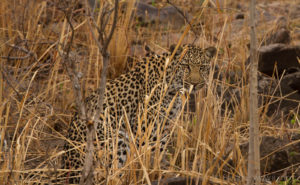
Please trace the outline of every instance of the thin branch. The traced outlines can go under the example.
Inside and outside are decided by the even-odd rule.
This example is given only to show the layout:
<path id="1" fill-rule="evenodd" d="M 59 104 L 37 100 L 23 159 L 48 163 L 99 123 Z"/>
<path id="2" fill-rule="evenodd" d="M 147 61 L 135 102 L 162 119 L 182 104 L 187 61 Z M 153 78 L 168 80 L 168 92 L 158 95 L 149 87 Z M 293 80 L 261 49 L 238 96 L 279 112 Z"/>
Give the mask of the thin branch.
<path id="1" fill-rule="evenodd" d="M 112 8 L 112 9 L 107 11 L 106 13 L 105 11 L 103 16 L 106 15 L 106 20 L 102 22 L 102 24 L 105 28 L 106 26 L 107 25 L 112 12 L 114 11 L 114 8 Z"/>
<path id="2" fill-rule="evenodd" d="M 167 1 L 167 3 L 174 7 L 181 15 L 186 21 L 190 26 L 192 31 L 195 35 L 197 38 L 198 36 L 198 35 L 194 28 L 194 26 L 193 26 L 185 15 L 178 7 L 168 0 Z"/>
<path id="3" fill-rule="evenodd" d="M 21 51 L 27 54 L 26 56 L 20 57 L 11 57 L 10 54 L 13 50 L 10 51 L 8 56 L 1 56 L 1 58 L 6 59 L 7 59 L 7 62 L 10 63 L 10 60 L 24 60 L 32 56 L 35 60 L 36 62 L 38 61 L 36 56 L 34 52 L 29 51 L 26 49 L 22 47 L 15 45 L 6 44 L 8 45 L 8 46 Z M 1 72 L 4 79 L 7 83 L 16 93 L 19 98 L 21 98 L 22 97 L 18 90 L 15 88 L 20 85 L 20 82 L 19 82 L 13 77 L 9 75 L 7 71 L 3 68 L 1 68 Z M 14 85 L 10 82 L 13 82 L 18 85 Z M 33 64 L 34 66 L 35 64 L 36 63 L 32 64 L 30 68 L 32 68 Z"/>
<path id="4" fill-rule="evenodd" d="M 1 56 L 2 59 L 13 60 L 24 60 L 29 58 L 30 57 L 32 56 L 29 54 L 28 55 L 21 57 L 15 57 L 5 56 Z"/>
<path id="5" fill-rule="evenodd" d="M 32 56 L 34 56 L 34 57 L 37 62 L 37 59 L 34 53 L 22 47 L 15 45 L 6 44 L 9 46 L 13 48 L 21 51 L 25 53 L 26 53 L 26 55 L 21 57 L 17 57 L 5 56 L 1 56 L 1 58 L 9 60 L 24 60 Z"/>
<path id="6" fill-rule="evenodd" d="M 119 0 L 115 0 L 115 10 L 114 14 L 113 23 L 108 37 L 103 45 L 103 46 L 102 50 L 106 52 L 108 46 L 110 42 L 113 35 L 114 31 L 116 27 L 117 20 L 118 14 L 118 10 Z"/>
<path id="7" fill-rule="evenodd" d="M 94 114 L 95 119 L 102 111 L 103 113 L 103 108 L 104 96 L 106 84 L 106 76 L 109 60 L 109 53 L 107 52 L 107 48 L 109 44 L 116 26 L 118 14 L 118 7 L 119 1 L 117 0 L 115 0 L 115 10 L 112 27 L 109 34 L 108 39 L 107 37 L 104 43 L 103 42 L 103 47 L 98 49 L 101 49 L 101 51 L 103 58 L 103 67 L 101 73 L 100 85 L 98 86 L 100 87 L 99 92 L 98 102 L 99 108 Z"/>
<path id="8" fill-rule="evenodd" d="M 105 39 L 101 37 L 104 35 L 99 33 L 102 33 L 102 31 L 100 31 L 99 26 L 98 28 L 93 17 L 90 17 L 87 22 L 88 22 L 89 29 L 93 38 L 94 42 L 95 41 L 98 48 L 101 54 L 102 48 L 101 42 L 102 43 L 103 43 L 102 40 Z M 93 27 L 92 27 L 90 19 L 91 19 L 93 24 L 96 28 L 99 34 L 99 36 L 98 39 L 97 39 L 96 35 L 93 30 Z M 88 12 L 87 10 L 86 12 Z M 100 43 L 99 41 L 100 39 Z"/>
<path id="9" fill-rule="evenodd" d="M 73 9 L 71 6 L 69 11 L 63 10 L 66 19 L 69 25 L 71 30 L 71 34 L 69 43 L 65 53 L 61 53 L 59 52 L 60 55 L 62 55 L 63 63 L 63 65 L 65 69 L 66 70 L 71 82 L 72 82 L 72 86 L 75 93 L 75 97 L 76 104 L 79 109 L 79 111 L 78 111 L 82 119 L 86 119 L 86 110 L 83 99 L 84 99 L 81 92 L 81 87 L 78 73 L 76 69 L 75 60 L 74 62 L 71 58 L 70 60 L 70 54 L 71 48 L 74 38 L 74 33 L 75 31 L 73 25 L 71 21 L 71 16 Z"/>
<path id="10" fill-rule="evenodd" d="M 69 44 L 67 49 L 66 52 L 67 55 L 65 56 L 69 57 L 69 55 L 71 48 L 74 38 L 74 28 L 72 23 L 70 19 L 71 19 L 70 14 L 71 14 L 70 11 L 67 15 L 66 12 L 64 12 L 65 14 L 66 19 L 71 29 L 71 35 Z M 71 62 L 73 68 L 71 69 L 75 69 L 74 66 L 75 68 L 74 62 Z M 72 10 L 71 11 L 72 13 Z"/>
<path id="11" fill-rule="evenodd" d="M 33 52 L 29 51 L 26 49 L 22 47 L 15 45 L 6 44 L 9 46 L 15 49 L 17 49 L 24 52 L 24 53 L 32 55 L 35 54 Z M 25 39 L 24 41 L 26 41 Z"/>
<path id="12" fill-rule="evenodd" d="M 14 79 L 10 79 L 12 78 L 8 76 L 6 71 L 2 68 L 1 67 L 1 72 L 4 79 L 7 83 L 13 90 L 14 92 L 15 90 L 15 92 L 20 99 L 22 97 L 18 90 L 14 88 L 16 87 L 10 82 L 15 81 Z"/>

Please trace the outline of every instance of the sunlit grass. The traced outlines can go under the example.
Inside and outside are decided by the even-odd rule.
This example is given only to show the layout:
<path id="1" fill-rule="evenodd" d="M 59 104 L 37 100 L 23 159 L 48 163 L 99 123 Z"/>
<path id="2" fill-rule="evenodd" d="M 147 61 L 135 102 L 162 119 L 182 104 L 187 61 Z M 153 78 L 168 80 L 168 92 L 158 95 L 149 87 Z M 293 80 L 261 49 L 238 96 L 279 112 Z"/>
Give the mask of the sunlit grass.
<path id="1" fill-rule="evenodd" d="M 66 23 L 63 13 L 54 6 L 47 5 L 46 1 L 30 1 L 20 0 L 16 3 L 6 0 L 0 2 L 0 68 L 0 116 L 1 120 L 0 131 L 1 135 L 0 150 L 0 182 L 7 184 L 29 184 L 35 182 L 48 182 L 52 179 L 60 178 L 66 170 L 60 168 L 60 157 L 63 152 L 62 148 L 74 108 L 74 97 L 69 79 L 63 69 L 58 51 L 60 47 L 58 43 L 64 43 L 69 41 L 70 29 Z M 123 168 L 119 169 L 115 162 L 112 169 L 101 167 L 96 168 L 95 173 L 101 177 L 105 177 L 108 184 L 146 184 L 146 178 L 153 180 L 167 177 L 184 176 L 200 179 L 203 183 L 238 184 L 244 184 L 246 175 L 246 159 L 241 153 L 239 145 L 248 141 L 248 125 L 249 115 L 248 104 L 249 90 L 246 82 L 247 76 L 244 62 L 249 54 L 247 48 L 248 39 L 247 24 L 242 25 L 240 30 L 236 33 L 232 33 L 231 26 L 235 9 L 218 9 L 218 7 L 208 7 L 201 9 L 202 13 L 193 12 L 203 24 L 196 41 L 195 36 L 190 30 L 182 42 L 191 43 L 202 46 L 215 46 L 218 50 L 218 54 L 213 63 L 222 66 L 220 70 L 225 77 L 232 71 L 237 72 L 234 77 L 236 81 L 240 80 L 241 85 L 230 84 L 229 79 L 213 80 L 213 69 L 205 88 L 196 93 L 195 113 L 191 114 L 184 113 L 184 107 L 176 119 L 172 121 L 174 126 L 170 131 L 169 144 L 161 154 L 156 144 L 155 152 L 151 152 L 151 146 L 146 136 L 141 133 L 130 138 L 132 152 L 127 163 Z M 129 2 L 125 11 L 120 18 L 115 34 L 109 47 L 109 51 L 111 55 L 110 78 L 117 77 L 125 71 L 129 54 L 134 42 L 140 41 L 155 47 L 159 52 L 167 50 L 171 44 L 177 44 L 185 28 L 176 32 L 168 33 L 164 30 L 153 30 L 137 27 L 130 20 L 133 10 L 134 1 Z M 101 60 L 101 55 L 92 37 L 89 33 L 85 18 L 82 12 L 74 17 L 75 39 L 72 48 L 72 57 L 76 58 L 78 68 L 83 74 L 81 80 L 83 93 L 88 96 L 90 92 L 98 87 L 102 65 Z M 265 113 L 266 106 L 259 109 L 261 114 L 261 133 L 265 135 L 281 136 L 287 133 L 296 132 L 299 125 L 299 118 L 294 115 L 293 128 L 288 128 L 285 124 L 286 120 L 282 120 L 280 127 L 272 125 L 269 117 Z M 227 89 L 233 86 L 238 88 L 240 99 L 234 93 L 231 98 L 233 105 L 223 107 L 223 98 Z M 147 142 L 144 147 L 135 148 L 136 137 Z M 227 0 L 230 5 L 236 8 L 236 1 Z M 108 153 L 100 151 L 98 155 L 104 158 Z M 184 7 L 192 10 L 195 3 L 191 1 L 190 6 Z M 141 126 L 142 122 L 145 117 L 141 116 L 137 124 Z M 124 173 L 124 179 L 117 178 L 119 173 Z M 282 97 L 270 97 L 273 102 Z M 145 132 L 150 134 L 152 127 L 148 127 Z M 144 55 L 140 52 L 136 52 L 137 58 Z M 234 160 L 235 166 L 230 165 L 229 160 Z M 181 1 L 173 1 L 182 6 Z M 297 21 L 292 21 L 293 25 L 297 25 Z M 116 143 L 118 138 L 113 138 Z M 116 153 L 116 148 L 111 152 Z M 225 175 L 224 170 L 229 171 Z M 236 175 L 240 181 L 236 181 Z M 8 143 L 5 148 L 4 142 Z"/>

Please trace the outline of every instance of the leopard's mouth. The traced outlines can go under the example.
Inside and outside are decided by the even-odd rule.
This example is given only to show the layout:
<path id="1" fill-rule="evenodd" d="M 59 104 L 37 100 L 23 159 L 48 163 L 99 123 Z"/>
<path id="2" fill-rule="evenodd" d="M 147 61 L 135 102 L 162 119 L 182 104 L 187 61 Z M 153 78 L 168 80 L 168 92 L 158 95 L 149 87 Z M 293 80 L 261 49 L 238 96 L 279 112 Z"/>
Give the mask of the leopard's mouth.
<path id="1" fill-rule="evenodd" d="M 204 87 L 205 84 L 203 83 L 196 83 L 198 84 L 194 84 L 194 86 L 193 91 L 197 91 Z"/>
<path id="2" fill-rule="evenodd" d="M 185 81 L 184 83 L 184 87 L 182 88 L 189 89 L 192 87 L 192 88 L 194 92 L 194 89 L 197 84 L 192 83 Z"/>
<path id="3" fill-rule="evenodd" d="M 176 95 L 176 92 L 171 91 L 170 93 L 169 91 L 169 95 L 174 96 Z"/>
<path id="4" fill-rule="evenodd" d="M 205 83 L 191 83 L 185 82 L 184 85 L 185 90 L 186 89 L 190 89 L 192 85 L 192 91 L 191 92 L 193 93 L 199 90 L 204 87 Z"/>

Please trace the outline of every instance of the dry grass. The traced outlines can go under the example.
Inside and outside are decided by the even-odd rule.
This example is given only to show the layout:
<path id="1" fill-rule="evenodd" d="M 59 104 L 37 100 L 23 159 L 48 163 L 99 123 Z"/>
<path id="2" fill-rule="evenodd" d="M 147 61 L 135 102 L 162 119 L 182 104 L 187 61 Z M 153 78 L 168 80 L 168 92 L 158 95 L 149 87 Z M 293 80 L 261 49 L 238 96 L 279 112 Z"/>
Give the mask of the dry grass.
<path id="1" fill-rule="evenodd" d="M 0 130 L 1 136 L 0 149 L 1 153 L 0 180 L 4 184 L 28 184 L 39 181 L 48 182 L 49 177 L 54 178 L 64 170 L 60 169 L 59 161 L 68 126 L 74 110 L 74 99 L 70 82 L 62 66 L 58 51 L 59 47 L 58 43 L 68 42 L 70 32 L 63 14 L 56 6 L 46 3 L 51 1 L 38 1 L 22 0 L 14 1 L 2 0 L 0 6 L 0 54 L 1 58 L 0 89 Z M 206 89 L 199 90 L 196 97 L 196 110 L 194 114 L 184 113 L 183 109 L 178 119 L 173 121 L 174 126 L 170 133 L 172 137 L 169 141 L 169 146 L 161 153 L 157 150 L 153 153 L 146 135 L 138 134 L 139 140 L 146 140 L 146 145 L 142 148 L 136 149 L 134 144 L 136 140 L 135 136 L 131 136 L 131 155 L 126 166 L 121 169 L 115 168 L 109 169 L 96 169 L 99 175 L 107 178 L 108 184 L 121 184 L 117 176 L 118 172 L 125 171 L 126 184 L 147 184 L 147 179 L 154 180 L 164 177 L 179 176 L 186 176 L 201 179 L 204 184 L 211 182 L 226 184 L 243 184 L 246 176 L 246 161 L 238 146 L 248 140 L 248 87 L 246 83 L 245 66 L 244 62 L 249 54 L 246 46 L 249 40 L 247 23 L 234 27 L 234 15 L 240 11 L 236 9 L 237 1 L 227 0 L 228 7 L 234 8 L 222 9 L 217 3 L 215 7 L 202 9 L 199 1 L 178 1 L 173 2 L 187 9 L 204 23 L 198 39 L 194 44 L 204 46 L 212 45 L 217 47 L 219 53 L 214 62 L 221 65 L 225 75 L 232 71 L 242 73 L 235 79 L 242 79 L 240 89 L 241 101 L 232 94 L 233 107 L 222 107 L 222 98 L 226 90 L 231 86 L 225 78 L 221 81 L 214 82 L 212 72 Z M 133 0 L 120 18 L 113 40 L 109 48 L 111 59 L 110 77 L 113 78 L 123 73 L 127 66 L 127 58 L 133 46 L 131 41 L 144 40 L 158 50 L 164 50 L 171 44 L 176 44 L 181 36 L 180 30 L 168 33 L 164 30 L 158 30 L 153 31 L 133 25 L 130 19 L 132 12 Z M 83 91 L 86 96 L 97 86 L 100 75 L 101 63 L 101 56 L 88 30 L 83 11 L 79 6 L 74 16 L 75 38 L 72 48 L 73 57 L 78 61 L 78 69 L 84 74 L 81 80 Z M 272 125 L 272 119 L 265 114 L 267 105 L 260 108 L 261 116 L 261 135 L 282 136 L 287 133 L 299 132 L 299 119 L 293 124 L 287 124 L 287 120 L 280 120 L 280 126 Z M 259 25 L 259 38 L 263 38 L 265 34 L 264 29 L 269 23 Z M 296 30 L 300 20 L 290 20 L 292 32 Z M 190 31 L 183 42 L 188 43 L 192 42 L 195 37 Z M 228 167 L 229 159 L 234 159 L 237 165 Z M 138 123 L 139 127 L 147 115 L 141 115 Z M 224 174 L 222 168 L 230 169 L 229 174 Z M 217 83 L 222 90 L 217 97 Z M 229 149 L 232 153 L 230 157 L 224 159 Z M 277 97 L 271 97 L 270 101 L 277 101 Z M 141 52 L 135 52 L 136 55 L 141 56 Z M 146 128 L 150 134 L 152 128 Z M 166 160 L 170 165 L 164 165 Z M 238 180 L 232 176 L 239 176 Z M 289 0 L 290 4 L 296 2 Z M 105 156 L 105 152 L 99 155 Z M 297 115 L 297 111 L 292 114 Z"/>

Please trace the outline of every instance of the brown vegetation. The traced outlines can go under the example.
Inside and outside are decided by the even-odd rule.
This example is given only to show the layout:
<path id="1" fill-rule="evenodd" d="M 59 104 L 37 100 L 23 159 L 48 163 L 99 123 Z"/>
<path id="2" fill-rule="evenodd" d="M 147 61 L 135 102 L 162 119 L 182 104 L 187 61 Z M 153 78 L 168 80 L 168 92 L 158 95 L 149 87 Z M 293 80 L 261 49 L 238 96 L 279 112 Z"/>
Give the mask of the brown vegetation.
<path id="1" fill-rule="evenodd" d="M 72 31 L 64 13 L 62 5 L 59 0 L 20 0 L 14 1 L 2 0 L 0 4 L 0 134 L 0 184 L 29 184 L 35 182 L 47 182 L 58 177 L 64 170 L 60 168 L 60 157 L 68 126 L 72 115 L 76 110 L 74 93 L 71 82 L 63 65 L 63 59 L 59 53 L 63 45 L 69 42 Z M 249 117 L 249 92 L 247 78 L 247 60 L 249 53 L 247 46 L 249 40 L 248 1 L 227 0 L 223 4 L 218 1 L 198 0 L 173 0 L 172 3 L 182 10 L 187 12 L 197 26 L 184 37 L 183 43 L 191 43 L 201 46 L 215 46 L 218 51 L 213 65 L 218 65 L 223 78 L 215 78 L 213 68 L 206 88 L 199 90 L 195 95 L 194 112 L 182 111 L 178 120 L 174 120 L 174 127 L 172 137 L 166 150 L 168 166 L 155 160 L 151 161 L 151 151 L 137 151 L 139 159 L 132 155 L 132 161 L 122 169 L 114 169 L 113 172 L 122 170 L 126 172 L 125 184 L 145 184 L 147 176 L 152 181 L 164 178 L 179 176 L 193 178 L 193 183 L 214 184 L 245 184 L 247 173 L 247 158 L 241 150 L 240 145 L 248 141 Z M 114 78 L 129 69 L 144 54 L 140 49 L 145 42 L 158 52 L 167 51 L 170 45 L 178 43 L 188 23 L 168 29 L 166 24 L 160 25 L 158 17 L 151 25 L 143 26 L 147 21 L 133 18 L 134 4 L 121 1 L 119 20 L 108 49 L 111 59 L 107 78 Z M 83 97 L 88 96 L 91 91 L 98 88 L 102 66 L 102 58 L 87 22 L 84 5 L 79 3 L 72 12 L 72 22 L 74 29 L 74 39 L 70 49 L 70 58 L 75 61 Z M 259 46 L 276 28 L 276 20 L 281 16 L 286 17 L 290 38 L 289 45 L 300 45 L 300 30 L 299 3 L 293 0 L 279 1 L 264 0 L 257 5 L 257 27 Z M 271 93 L 262 97 L 265 103 L 259 106 L 260 136 L 269 136 L 281 138 L 290 138 L 299 132 L 299 102 L 295 109 L 290 109 L 286 113 L 268 114 L 268 107 L 274 102 L 280 102 L 285 98 Z M 299 163 L 281 170 L 277 176 L 261 167 L 263 182 L 286 183 L 288 179 L 295 182 L 299 177 Z M 238 94 L 230 94 L 231 104 L 224 105 L 227 91 L 235 87 Z M 108 184 L 122 184 L 111 172 L 107 177 Z M 166 1 L 150 1 L 155 8 L 168 7 Z M 283 149 L 292 145 L 284 141 Z M 101 173 L 107 169 L 95 169 Z M 299 138 L 292 143 L 300 143 Z M 240 83 L 231 83 L 231 79 Z M 292 154 L 299 155 L 300 150 Z"/>

